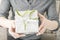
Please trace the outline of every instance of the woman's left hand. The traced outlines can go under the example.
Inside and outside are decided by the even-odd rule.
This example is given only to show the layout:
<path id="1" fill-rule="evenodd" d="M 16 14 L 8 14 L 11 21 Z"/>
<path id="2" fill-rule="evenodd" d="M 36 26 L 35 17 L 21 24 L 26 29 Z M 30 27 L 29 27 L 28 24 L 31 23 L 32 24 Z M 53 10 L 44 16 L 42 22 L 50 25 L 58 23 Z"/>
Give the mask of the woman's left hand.
<path id="1" fill-rule="evenodd" d="M 48 24 L 49 20 L 39 13 L 38 15 L 40 19 L 41 23 L 41 24 L 39 28 L 39 33 L 38 31 L 37 36 L 43 34 L 46 30 L 46 25 Z"/>

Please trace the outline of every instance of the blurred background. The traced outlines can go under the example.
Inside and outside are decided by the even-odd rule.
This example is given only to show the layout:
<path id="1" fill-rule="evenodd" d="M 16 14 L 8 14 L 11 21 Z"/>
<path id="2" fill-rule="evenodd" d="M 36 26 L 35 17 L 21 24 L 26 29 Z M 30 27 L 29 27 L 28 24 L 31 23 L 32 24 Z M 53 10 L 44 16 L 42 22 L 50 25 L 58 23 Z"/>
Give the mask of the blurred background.
<path id="1" fill-rule="evenodd" d="M 54 31 L 46 30 L 46 31 L 42 36 L 42 38 L 40 39 L 45 40 L 60 40 L 60 27 L 58 30 L 53 32 Z M 0 28 L 0 40 L 8 40 L 7 37 L 8 39 L 7 34 L 7 29 L 3 28 Z M 56 5 L 57 13 L 60 15 L 60 0 L 56 0 Z M 10 11 L 9 14 L 10 12 L 9 19 L 10 19 L 12 15 L 11 9 Z M 59 22 L 60 20 L 60 16 L 59 17 Z"/>

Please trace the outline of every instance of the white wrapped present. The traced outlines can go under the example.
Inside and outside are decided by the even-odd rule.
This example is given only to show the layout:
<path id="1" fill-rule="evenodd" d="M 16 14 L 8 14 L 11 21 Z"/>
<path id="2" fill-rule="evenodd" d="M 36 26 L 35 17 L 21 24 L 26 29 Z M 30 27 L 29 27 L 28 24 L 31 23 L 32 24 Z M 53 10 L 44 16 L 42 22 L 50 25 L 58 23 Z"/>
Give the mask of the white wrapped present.
<path id="1" fill-rule="evenodd" d="M 38 14 L 37 10 L 32 10 L 20 11 L 16 10 L 15 13 L 15 21 L 16 31 L 15 29 L 16 33 L 24 33 L 24 34 L 37 33 L 38 31 Z"/>

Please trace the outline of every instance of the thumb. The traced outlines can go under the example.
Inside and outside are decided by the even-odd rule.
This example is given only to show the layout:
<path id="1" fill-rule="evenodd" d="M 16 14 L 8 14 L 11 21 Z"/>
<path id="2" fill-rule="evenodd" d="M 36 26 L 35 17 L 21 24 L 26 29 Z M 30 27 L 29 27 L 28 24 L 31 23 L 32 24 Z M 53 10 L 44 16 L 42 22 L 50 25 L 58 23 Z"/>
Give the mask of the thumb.
<path id="1" fill-rule="evenodd" d="M 41 18 L 45 18 L 42 14 L 38 13 L 38 16 Z"/>
<path id="2" fill-rule="evenodd" d="M 39 16 L 41 23 L 45 18 L 45 16 L 41 15 L 43 14 L 38 13 L 38 18 Z"/>

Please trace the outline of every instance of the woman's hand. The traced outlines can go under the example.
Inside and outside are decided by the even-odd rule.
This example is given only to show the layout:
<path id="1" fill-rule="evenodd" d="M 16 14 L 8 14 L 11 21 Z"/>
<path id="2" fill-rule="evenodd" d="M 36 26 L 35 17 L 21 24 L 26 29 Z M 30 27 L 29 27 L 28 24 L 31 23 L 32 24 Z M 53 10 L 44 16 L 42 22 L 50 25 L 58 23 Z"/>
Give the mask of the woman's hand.
<path id="1" fill-rule="evenodd" d="M 19 34 L 15 32 L 15 28 L 9 28 L 9 32 L 13 38 L 14 36 L 15 40 L 17 38 L 24 37 L 26 35 L 24 34 Z"/>
<path id="2" fill-rule="evenodd" d="M 22 34 L 15 33 L 15 21 L 13 20 L 9 20 L 3 17 L 0 17 L 0 26 L 4 28 L 8 28 L 8 30 L 12 37 L 17 38 L 25 36 L 26 35 Z"/>
<path id="3" fill-rule="evenodd" d="M 10 35 L 16 39 L 17 38 L 24 37 L 26 35 L 24 34 L 19 34 L 15 32 L 15 21 L 10 21 L 12 22 L 11 25 L 13 26 L 8 29 L 10 34 L 12 34 Z"/>
<path id="4" fill-rule="evenodd" d="M 0 27 L 7 28 L 13 27 L 11 26 L 13 25 L 11 25 L 13 21 L 14 20 L 9 20 L 3 17 L 0 17 Z"/>
<path id="5" fill-rule="evenodd" d="M 39 28 L 39 32 L 36 34 L 39 35 L 43 34 L 46 30 L 46 25 L 48 24 L 49 20 L 44 17 L 44 16 L 39 13 L 38 15 L 40 19 L 41 23 L 40 27 Z"/>

